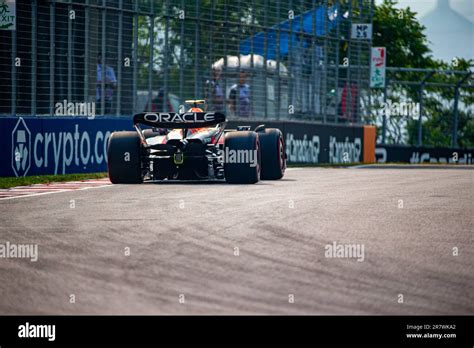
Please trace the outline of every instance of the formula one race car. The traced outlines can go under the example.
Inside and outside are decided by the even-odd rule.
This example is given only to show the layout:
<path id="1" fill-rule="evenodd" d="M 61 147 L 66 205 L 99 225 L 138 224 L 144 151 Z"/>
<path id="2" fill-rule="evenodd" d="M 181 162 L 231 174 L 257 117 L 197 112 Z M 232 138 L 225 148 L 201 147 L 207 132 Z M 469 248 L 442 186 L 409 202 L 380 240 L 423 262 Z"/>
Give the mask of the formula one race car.
<path id="1" fill-rule="evenodd" d="M 286 157 L 282 133 L 279 129 L 267 128 L 262 124 L 252 131 L 250 126 L 241 126 L 236 129 L 225 129 L 226 119 L 224 114 L 216 112 L 205 112 L 197 106 L 206 102 L 203 100 L 189 100 L 185 103 L 193 105 L 186 113 L 163 112 L 161 113 L 147 112 L 134 115 L 133 120 L 135 131 L 114 132 L 110 137 L 107 151 L 109 179 L 115 184 L 137 184 L 147 180 L 224 180 L 230 183 L 252 184 L 261 180 L 276 180 L 283 177 L 286 166 Z M 140 124 L 150 127 L 142 130 Z"/>

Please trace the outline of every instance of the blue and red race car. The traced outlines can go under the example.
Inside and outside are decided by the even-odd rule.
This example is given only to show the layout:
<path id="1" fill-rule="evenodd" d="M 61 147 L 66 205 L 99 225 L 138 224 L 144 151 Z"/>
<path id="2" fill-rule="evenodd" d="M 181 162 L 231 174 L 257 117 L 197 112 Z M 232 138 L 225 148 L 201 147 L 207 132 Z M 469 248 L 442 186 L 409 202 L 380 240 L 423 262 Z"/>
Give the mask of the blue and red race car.
<path id="1" fill-rule="evenodd" d="M 251 131 L 250 126 L 241 126 L 236 129 L 225 129 L 226 119 L 224 114 L 216 112 L 204 112 L 199 106 L 205 100 L 189 100 L 185 102 L 192 105 L 188 112 L 183 113 L 165 112 L 160 113 L 146 112 L 134 115 L 133 120 L 135 131 L 114 132 L 110 138 L 108 148 L 108 171 L 111 182 L 115 184 L 136 184 L 151 180 L 224 180 L 229 183 L 252 184 L 261 180 L 277 180 L 283 177 L 286 166 L 286 157 L 282 133 L 279 129 L 267 128 L 262 124 Z M 150 128 L 142 129 L 141 124 Z"/>

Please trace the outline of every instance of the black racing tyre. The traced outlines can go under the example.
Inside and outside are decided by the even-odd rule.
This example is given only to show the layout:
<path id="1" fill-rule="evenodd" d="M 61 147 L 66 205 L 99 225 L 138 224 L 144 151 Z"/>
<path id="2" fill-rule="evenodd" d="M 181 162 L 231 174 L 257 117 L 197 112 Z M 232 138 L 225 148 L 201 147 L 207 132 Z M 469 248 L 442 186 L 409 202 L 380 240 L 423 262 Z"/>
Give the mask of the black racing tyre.
<path id="1" fill-rule="evenodd" d="M 234 131 L 225 134 L 223 159 L 224 163 L 224 171 L 226 182 L 234 184 L 253 184 L 259 181 L 260 177 L 260 149 L 259 138 L 256 132 L 250 131 Z"/>
<path id="2" fill-rule="evenodd" d="M 282 131 L 275 128 L 268 128 L 263 131 L 258 132 L 259 136 L 261 152 L 261 180 L 277 180 L 283 177 L 286 167 L 286 157 Z"/>
<path id="3" fill-rule="evenodd" d="M 123 131 L 121 132 L 114 132 L 109 139 L 107 154 L 108 160 L 108 172 L 111 182 L 115 184 L 138 184 L 143 182 L 141 163 L 141 151 L 140 138 L 137 132 L 131 131 Z"/>

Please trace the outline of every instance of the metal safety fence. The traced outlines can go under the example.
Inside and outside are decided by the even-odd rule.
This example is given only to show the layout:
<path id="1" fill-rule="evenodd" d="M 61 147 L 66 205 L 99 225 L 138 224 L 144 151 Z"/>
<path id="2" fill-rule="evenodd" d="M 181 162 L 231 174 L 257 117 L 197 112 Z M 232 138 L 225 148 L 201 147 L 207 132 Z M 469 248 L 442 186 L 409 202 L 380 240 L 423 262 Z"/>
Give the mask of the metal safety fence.
<path id="1" fill-rule="evenodd" d="M 410 68 L 401 68 L 387 67 L 385 88 L 377 90 L 372 90 L 370 105 L 372 110 L 366 113 L 371 115 L 369 122 L 377 125 L 379 129 L 378 142 L 384 144 L 427 146 L 457 147 L 474 148 L 474 76 L 470 70 L 445 70 Z"/>
<path id="2" fill-rule="evenodd" d="M 303 119 L 331 123 L 363 121 L 367 109 L 362 104 L 370 98 L 369 71 L 371 40 L 350 39 L 352 23 L 372 23 L 373 0 L 284 0 L 191 0 L 98 0 L 68 1 L 16 0 L 16 30 L 0 30 L 0 115 L 53 115 L 88 114 L 126 116 L 143 111 L 184 111 L 185 99 L 207 99 L 207 109 L 223 111 L 231 117 L 282 119 Z"/>

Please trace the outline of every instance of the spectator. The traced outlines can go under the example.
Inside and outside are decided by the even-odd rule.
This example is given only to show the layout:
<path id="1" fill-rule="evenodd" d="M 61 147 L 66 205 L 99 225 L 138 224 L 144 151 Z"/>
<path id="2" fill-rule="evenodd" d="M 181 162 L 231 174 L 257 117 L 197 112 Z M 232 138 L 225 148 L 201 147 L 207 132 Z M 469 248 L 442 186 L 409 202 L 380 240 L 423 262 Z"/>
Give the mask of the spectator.
<path id="1" fill-rule="evenodd" d="M 357 85 L 353 82 L 349 83 L 345 83 L 342 92 L 341 100 L 341 104 L 340 121 L 343 122 L 358 122 L 358 113 L 359 107 L 358 100 L 359 98 Z"/>
<path id="2" fill-rule="evenodd" d="M 117 88 L 117 80 L 113 68 L 106 63 L 105 76 L 105 85 L 104 89 L 105 93 L 105 107 L 104 114 L 110 114 L 112 110 L 113 95 L 113 91 Z M 96 95 L 96 104 L 100 109 L 102 100 L 101 95 L 102 91 L 101 87 L 102 81 L 102 55 L 98 53 L 97 60 L 97 72 Z"/>
<path id="3" fill-rule="evenodd" d="M 245 83 L 247 75 L 245 72 L 241 72 L 240 74 L 238 83 L 233 85 L 230 90 L 229 95 L 230 107 L 236 116 L 245 117 L 250 117 L 250 89 L 249 85 Z"/>
<path id="4" fill-rule="evenodd" d="M 175 111 L 171 103 L 168 94 L 168 98 L 165 98 L 164 97 L 164 89 L 159 87 L 158 94 L 152 101 L 151 105 L 147 104 L 145 108 L 146 111 L 161 112 L 169 111 L 173 112 Z M 165 99 L 167 108 L 167 110 L 163 109 L 165 105 L 163 101 Z"/>
<path id="5" fill-rule="evenodd" d="M 223 112 L 224 110 L 224 94 L 218 82 L 220 78 L 221 74 L 221 69 L 213 67 L 212 70 L 212 79 L 206 81 L 206 97 L 209 107 L 210 111 Z"/>

